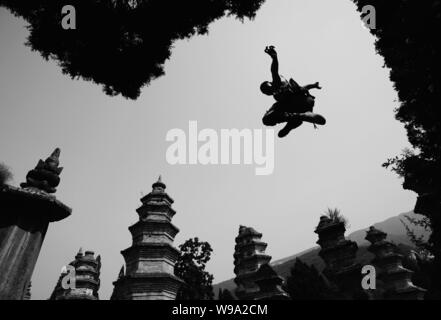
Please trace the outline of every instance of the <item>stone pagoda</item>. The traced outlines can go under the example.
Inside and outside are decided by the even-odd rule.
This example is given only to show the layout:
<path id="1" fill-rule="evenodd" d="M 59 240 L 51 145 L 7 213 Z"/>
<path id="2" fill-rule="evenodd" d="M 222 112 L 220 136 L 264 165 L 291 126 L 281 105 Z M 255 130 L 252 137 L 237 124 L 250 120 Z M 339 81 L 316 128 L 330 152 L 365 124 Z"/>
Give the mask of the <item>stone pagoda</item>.
<path id="1" fill-rule="evenodd" d="M 336 286 L 341 297 L 345 299 L 362 298 L 358 295 L 363 295 L 361 288 L 361 266 L 355 262 L 358 247 L 356 242 L 345 239 L 345 232 L 346 230 L 345 221 L 338 216 L 329 216 L 323 215 L 320 219 L 319 223 L 315 230 L 319 237 L 316 243 L 320 245 L 321 249 L 318 255 L 325 261 L 325 268 L 323 272 L 327 279 L 331 281 Z"/>
<path id="2" fill-rule="evenodd" d="M 278 275 L 272 267 L 268 264 L 263 264 L 259 269 L 256 275 L 257 279 L 255 282 L 259 288 L 259 291 L 256 296 L 255 300 L 290 300 L 290 296 L 282 287 L 284 283 L 284 279 Z"/>
<path id="3" fill-rule="evenodd" d="M 16 300 L 27 298 L 27 289 L 47 231 L 49 223 L 63 220 L 71 214 L 71 209 L 56 199 L 54 194 L 60 182 L 60 174 L 63 168 L 59 167 L 60 149 L 57 148 L 45 161 L 40 160 L 35 168 L 26 175 L 26 182 L 21 184 L 21 188 L 14 187 L 6 184 L 0 185 L 0 300 Z"/>
<path id="4" fill-rule="evenodd" d="M 83 254 L 81 248 L 75 257 L 75 260 L 68 264 L 73 267 L 75 271 L 75 274 L 70 275 L 68 270 L 63 271 L 49 300 L 98 300 L 99 298 L 98 292 L 100 285 L 100 280 L 101 258 L 99 254 L 95 259 L 93 251 L 87 251 Z M 63 278 L 67 277 L 71 276 L 75 279 L 73 284 L 73 279 L 70 279 L 69 286 L 73 286 L 73 288 L 63 288 L 62 283 Z"/>
<path id="5" fill-rule="evenodd" d="M 414 285 L 411 280 L 413 271 L 403 267 L 402 263 L 403 255 L 399 253 L 398 247 L 394 244 L 386 240 L 387 234 L 371 226 L 367 232 L 365 239 L 372 243 L 368 249 L 375 257 L 372 262 L 376 269 L 377 278 L 383 283 L 383 298 L 395 300 L 422 300 L 426 291 L 423 289 Z"/>
<path id="6" fill-rule="evenodd" d="M 259 279 L 257 272 L 261 266 L 269 263 L 272 257 L 268 255 L 265 252 L 267 245 L 266 243 L 261 241 L 262 234 L 250 227 L 240 226 L 238 235 L 235 240 L 234 266 L 235 264 L 234 272 L 236 276 L 234 280 L 237 286 L 235 293 L 239 300 L 253 300 L 258 296 L 260 289 L 255 281 Z"/>
<path id="7" fill-rule="evenodd" d="M 153 191 L 141 199 L 142 205 L 137 210 L 139 221 L 129 227 L 133 239 L 132 246 L 121 252 L 125 260 L 126 268 L 121 270 L 118 278 L 114 283 L 114 291 L 111 299 L 118 300 L 175 300 L 177 293 L 183 281 L 174 275 L 174 267 L 180 253 L 173 245 L 174 239 L 179 230 L 171 221 L 176 212 L 172 209 L 173 199 L 165 192 L 166 186 L 160 179 L 152 185 Z"/>

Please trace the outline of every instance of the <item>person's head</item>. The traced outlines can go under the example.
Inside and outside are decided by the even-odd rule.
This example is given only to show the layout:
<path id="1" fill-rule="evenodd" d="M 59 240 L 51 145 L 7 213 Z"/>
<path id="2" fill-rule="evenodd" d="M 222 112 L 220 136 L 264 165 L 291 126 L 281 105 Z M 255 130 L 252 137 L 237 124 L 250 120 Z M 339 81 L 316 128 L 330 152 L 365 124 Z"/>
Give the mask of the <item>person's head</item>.
<path id="1" fill-rule="evenodd" d="M 312 107 L 314 107 L 315 103 L 315 97 L 311 95 L 308 95 L 306 98 L 306 102 L 307 106 Z"/>
<path id="2" fill-rule="evenodd" d="M 266 95 L 273 95 L 274 93 L 274 89 L 272 83 L 268 81 L 266 81 L 262 83 L 260 87 L 261 92 Z"/>

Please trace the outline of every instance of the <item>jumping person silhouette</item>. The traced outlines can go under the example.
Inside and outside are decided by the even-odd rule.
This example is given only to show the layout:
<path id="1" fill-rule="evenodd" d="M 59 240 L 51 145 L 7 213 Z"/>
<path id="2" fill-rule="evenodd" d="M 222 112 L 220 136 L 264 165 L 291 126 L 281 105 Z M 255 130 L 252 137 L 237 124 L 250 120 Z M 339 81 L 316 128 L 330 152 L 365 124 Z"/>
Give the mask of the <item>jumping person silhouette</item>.
<path id="1" fill-rule="evenodd" d="M 318 114 L 312 112 L 315 102 L 315 97 L 309 93 L 309 89 L 321 89 L 318 82 L 305 86 L 301 86 L 292 79 L 288 81 L 281 77 L 278 72 L 279 64 L 276 49 L 272 46 L 266 46 L 265 51 L 272 59 L 271 69 L 272 77 L 272 82 L 268 81 L 263 82 L 260 87 L 261 92 L 267 95 L 272 95 L 276 101 L 270 109 L 265 114 L 262 120 L 265 126 L 273 126 L 277 124 L 286 122 L 285 127 L 279 131 L 278 136 L 281 138 L 287 136 L 290 131 L 298 127 L 304 122 L 309 122 L 315 125 L 323 125 L 327 122 L 324 117 Z"/>

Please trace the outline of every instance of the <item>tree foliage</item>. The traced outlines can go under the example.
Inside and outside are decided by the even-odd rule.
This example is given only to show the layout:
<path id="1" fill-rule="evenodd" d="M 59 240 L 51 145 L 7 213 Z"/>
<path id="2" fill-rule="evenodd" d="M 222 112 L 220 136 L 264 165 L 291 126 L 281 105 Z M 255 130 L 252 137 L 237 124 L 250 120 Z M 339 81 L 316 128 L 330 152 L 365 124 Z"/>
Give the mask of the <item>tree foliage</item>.
<path id="1" fill-rule="evenodd" d="M 326 300 L 332 298 L 331 291 L 323 277 L 313 265 L 309 266 L 298 258 L 297 258 L 294 265 L 291 270 L 291 274 L 287 279 L 286 289 L 293 300 Z"/>
<path id="2" fill-rule="evenodd" d="M 228 289 L 225 289 L 219 288 L 218 296 L 218 300 L 227 300 L 231 301 L 232 300 L 236 300 L 232 294 Z"/>
<path id="3" fill-rule="evenodd" d="M 59 0 L 0 0 L 0 6 L 5 6 L 16 15 L 25 19 L 29 24 L 28 28 L 30 32 L 27 43 L 33 50 L 40 52 L 45 59 L 56 60 L 64 73 L 73 78 L 81 78 L 103 85 L 104 91 L 110 95 L 122 95 L 127 98 L 135 99 L 139 96 L 141 87 L 150 83 L 150 81 L 164 74 L 163 65 L 170 56 L 173 43 L 179 39 L 189 38 L 197 34 L 206 34 L 210 23 L 225 16 L 233 16 L 239 19 L 252 18 L 265 0 L 178 0 L 72 0 L 68 2 Z M 76 30 L 64 30 L 61 25 L 63 16 L 62 9 L 67 4 L 74 6 L 76 14 Z"/>
<path id="4" fill-rule="evenodd" d="M 206 271 L 206 265 L 209 261 L 213 250 L 208 242 L 201 242 L 197 237 L 188 240 L 183 244 L 179 246 L 180 252 L 180 256 L 175 266 L 175 275 L 182 279 L 185 283 L 179 290 L 177 298 L 179 300 L 212 300 L 214 296 L 212 284 L 213 280 L 213 275 Z"/>
<path id="5" fill-rule="evenodd" d="M 425 234 L 418 235 L 415 231 L 414 227 L 421 228 L 430 233 L 431 233 L 431 226 L 429 217 L 423 216 L 422 218 L 418 218 L 412 217 L 408 215 L 404 215 L 404 219 L 400 219 L 401 222 L 406 229 L 406 233 L 408 237 L 417 250 L 420 255 L 427 256 L 431 250 L 431 245 L 427 241 Z"/>
<path id="6" fill-rule="evenodd" d="M 404 178 L 404 188 L 415 191 L 419 194 L 441 189 L 441 119 L 439 109 L 439 102 L 441 98 L 441 84 L 439 63 L 440 45 L 439 37 L 433 35 L 433 30 L 440 30 L 441 24 L 441 0 L 419 1 L 393 0 L 389 1 L 375 0 L 354 0 L 361 12 L 365 5 L 371 5 L 376 8 L 377 24 L 376 29 L 371 29 L 371 33 L 376 36 L 376 50 L 384 57 L 385 65 L 390 68 L 390 78 L 398 94 L 400 103 L 396 111 L 396 119 L 404 123 L 409 141 L 414 150 L 405 150 L 402 155 L 388 160 L 383 166 L 391 168 Z"/>
<path id="7" fill-rule="evenodd" d="M 396 111 L 396 118 L 404 123 L 408 135 L 409 141 L 415 149 L 415 153 L 405 152 L 401 158 L 392 159 L 389 163 L 398 165 L 397 169 L 405 176 L 414 168 L 405 167 L 411 163 L 401 162 L 407 159 L 415 158 L 427 163 L 439 165 L 441 154 L 440 134 L 441 122 L 439 115 L 439 103 L 441 96 L 440 78 L 438 64 L 440 48 L 440 39 L 433 34 L 433 30 L 439 30 L 441 26 L 441 4 L 440 0 L 418 1 L 394 0 L 389 1 L 373 0 L 354 0 L 360 10 L 367 5 L 375 6 L 377 26 L 370 31 L 376 36 L 376 50 L 384 57 L 385 65 L 390 68 L 390 78 L 398 93 L 400 104 Z"/>
<path id="8" fill-rule="evenodd" d="M 342 215 L 339 209 L 335 208 L 335 209 L 328 208 L 325 214 L 330 219 L 335 222 L 342 222 L 346 228 L 348 225 L 348 223 L 347 218 Z"/>

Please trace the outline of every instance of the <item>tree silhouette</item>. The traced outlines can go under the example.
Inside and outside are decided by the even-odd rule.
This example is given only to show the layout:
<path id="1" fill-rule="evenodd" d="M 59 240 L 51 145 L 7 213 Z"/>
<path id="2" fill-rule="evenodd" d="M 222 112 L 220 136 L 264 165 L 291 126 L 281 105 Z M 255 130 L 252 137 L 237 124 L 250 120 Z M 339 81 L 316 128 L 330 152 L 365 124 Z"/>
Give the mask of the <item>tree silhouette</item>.
<path id="1" fill-rule="evenodd" d="M 182 279 L 185 282 L 178 292 L 177 300 L 212 300 L 214 296 L 212 287 L 213 277 L 210 273 L 206 271 L 206 265 L 210 259 L 213 250 L 208 242 L 201 242 L 197 237 L 188 240 L 183 244 L 179 246 L 181 253 L 178 261 L 175 266 L 175 275 Z"/>
<path id="2" fill-rule="evenodd" d="M 294 265 L 291 270 L 291 275 L 287 279 L 286 289 L 293 300 L 325 300 L 331 298 L 331 291 L 324 279 L 313 265 L 309 266 L 298 258 L 297 258 Z"/>
<path id="3" fill-rule="evenodd" d="M 427 232 L 427 233 L 431 233 L 431 229 L 430 220 L 428 217 L 424 216 L 422 218 L 418 218 L 412 217 L 408 215 L 404 215 L 404 219 L 400 219 L 401 222 L 406 230 L 406 234 L 413 245 L 414 245 L 420 256 L 428 256 L 431 251 L 432 251 L 430 246 L 427 242 L 426 237 L 424 233 L 418 235 L 415 230 L 412 226 L 419 228 L 421 228 Z"/>
<path id="4" fill-rule="evenodd" d="M 227 300 L 231 301 L 232 300 L 236 300 L 229 290 L 228 289 L 224 289 L 220 288 L 219 287 L 218 300 Z"/>
<path id="5" fill-rule="evenodd" d="M 122 95 L 127 98 L 135 99 L 139 96 L 141 88 L 152 80 L 164 74 L 163 65 L 170 56 L 173 43 L 179 39 L 189 38 L 197 34 L 206 34 L 210 23 L 225 16 L 234 16 L 241 20 L 254 17 L 264 0 L 218 0 L 214 1 L 200 0 L 89 0 L 72 0 L 68 2 L 60 0 L 0 0 L 0 6 L 5 6 L 16 15 L 25 19 L 29 24 L 28 28 L 30 32 L 27 43 L 33 50 L 40 52 L 45 59 L 53 59 L 58 63 L 64 73 L 73 78 L 82 78 L 102 85 L 105 92 L 109 95 Z M 76 30 L 63 30 L 61 23 L 63 18 L 62 9 L 66 4 L 73 5 L 76 13 Z"/>

